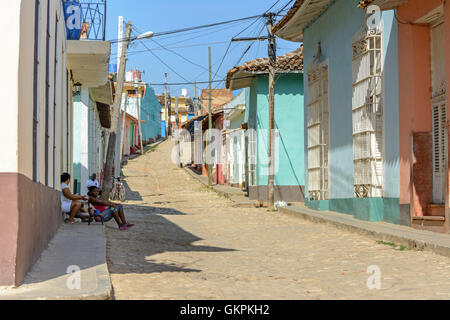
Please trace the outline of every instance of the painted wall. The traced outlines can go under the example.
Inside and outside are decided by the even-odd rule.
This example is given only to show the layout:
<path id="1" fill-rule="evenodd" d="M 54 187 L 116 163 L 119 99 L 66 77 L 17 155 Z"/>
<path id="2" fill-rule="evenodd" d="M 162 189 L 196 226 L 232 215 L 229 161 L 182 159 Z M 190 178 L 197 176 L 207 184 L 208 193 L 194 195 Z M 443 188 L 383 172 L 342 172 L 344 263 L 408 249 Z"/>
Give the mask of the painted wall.
<path id="1" fill-rule="evenodd" d="M 329 168 L 330 198 L 330 204 L 315 204 L 315 206 L 342 212 L 352 213 L 358 218 L 368 220 L 386 220 L 395 223 L 399 223 L 398 201 L 400 193 L 399 186 L 399 173 L 398 100 L 398 32 L 393 11 L 382 12 L 383 29 L 384 82 L 385 160 L 385 168 L 384 199 L 354 199 L 352 115 L 352 37 L 361 27 L 364 21 L 364 11 L 358 8 L 358 0 L 337 0 L 323 14 L 304 30 L 304 65 L 308 66 L 312 61 L 317 51 L 317 43 L 321 43 L 323 61 L 328 59 L 329 69 L 330 140 Z M 305 101 L 307 101 L 307 90 L 305 90 Z M 305 76 L 305 89 L 307 86 L 307 80 Z M 307 131 L 305 125 L 305 137 Z"/>
<path id="2" fill-rule="evenodd" d="M 143 141 L 146 142 L 152 139 L 155 141 L 158 135 L 161 135 L 162 126 L 161 123 L 161 105 L 156 97 L 154 89 L 150 86 L 146 85 L 144 98 L 141 99 L 141 120 L 146 121 L 141 124 L 143 136 Z"/>
<path id="3" fill-rule="evenodd" d="M 275 88 L 275 126 L 279 131 L 278 150 L 275 154 L 276 169 L 275 178 L 275 186 L 304 186 L 305 182 L 305 168 L 304 164 L 305 152 L 304 144 L 298 142 L 304 140 L 304 132 L 303 128 L 304 122 L 303 74 L 286 74 L 278 76 Z M 253 128 L 257 129 L 258 138 L 257 149 L 257 186 L 265 186 L 268 182 L 268 128 L 269 114 L 268 91 L 268 78 L 264 76 L 258 76 L 250 88 L 250 94 L 247 96 L 248 106 L 245 117 L 249 123 L 249 128 Z"/>
<path id="4" fill-rule="evenodd" d="M 45 42 L 46 34 L 43 30 L 37 35 L 41 45 L 38 53 L 40 58 L 38 83 L 38 129 L 36 133 L 37 143 L 37 170 L 33 173 L 33 131 L 34 79 L 35 11 L 34 2 L 18 0 L 10 3 L 4 2 L 0 3 L 0 9 L 7 13 L 0 23 L 3 30 L 8 30 L 2 52 L 1 67 L 7 76 L 0 80 L 0 97 L 4 105 L 2 117 L 0 119 L 0 135 L 4 138 L 1 143 L 4 151 L 0 157 L 0 203 L 3 209 L 0 215 L 3 222 L 0 228 L 0 285 L 19 285 L 54 235 L 61 223 L 60 207 L 59 178 L 60 171 L 64 166 L 63 161 L 69 153 L 62 148 L 63 137 L 69 132 L 61 124 L 66 123 L 67 117 L 67 95 L 68 83 L 64 75 L 67 69 L 65 55 L 63 51 L 65 44 L 65 27 L 63 18 L 56 25 L 56 17 L 62 15 L 61 1 L 50 0 L 50 18 L 47 22 L 47 3 L 41 2 L 40 11 L 40 31 L 45 29 L 48 21 L 50 28 L 50 39 L 48 51 Z M 49 143 L 45 144 L 46 126 L 45 106 L 49 106 L 47 127 L 49 136 Z M 45 148 L 49 151 L 48 166 L 45 166 Z M 47 71 L 49 76 L 49 87 L 45 85 Z M 55 29 L 62 37 L 55 38 Z M 49 61 L 48 68 L 45 62 L 48 56 Z M 45 94 L 48 89 L 48 101 Z M 59 61 L 56 65 L 55 58 Z"/>

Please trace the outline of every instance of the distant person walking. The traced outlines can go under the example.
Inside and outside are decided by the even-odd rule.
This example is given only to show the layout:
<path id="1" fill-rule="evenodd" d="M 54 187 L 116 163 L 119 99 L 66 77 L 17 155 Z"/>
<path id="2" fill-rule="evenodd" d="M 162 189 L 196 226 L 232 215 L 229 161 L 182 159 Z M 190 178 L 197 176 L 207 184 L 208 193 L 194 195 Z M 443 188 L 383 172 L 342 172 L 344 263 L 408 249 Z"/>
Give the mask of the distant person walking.
<path id="1" fill-rule="evenodd" d="M 86 184 L 87 190 L 87 192 L 89 192 L 89 188 L 93 186 L 96 186 L 94 187 L 99 188 L 99 182 L 98 182 L 96 173 L 93 173 L 91 177 L 87 182 Z"/>

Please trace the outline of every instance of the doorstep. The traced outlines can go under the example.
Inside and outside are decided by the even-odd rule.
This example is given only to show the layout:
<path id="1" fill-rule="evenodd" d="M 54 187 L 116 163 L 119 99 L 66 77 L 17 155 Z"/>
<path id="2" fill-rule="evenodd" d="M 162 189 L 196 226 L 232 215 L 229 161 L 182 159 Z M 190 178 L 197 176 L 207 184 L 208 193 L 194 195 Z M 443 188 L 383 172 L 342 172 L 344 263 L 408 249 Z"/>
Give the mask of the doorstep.
<path id="1" fill-rule="evenodd" d="M 111 299 L 112 287 L 106 261 L 106 247 L 105 226 L 98 224 L 87 225 L 86 223 L 61 226 L 57 233 L 32 269 L 27 275 L 23 284 L 16 288 L 0 288 L 0 300 L 106 300 Z M 80 286 L 78 287 L 76 281 L 71 281 L 75 277 L 67 272 L 69 266 L 78 266 L 80 270 Z"/>

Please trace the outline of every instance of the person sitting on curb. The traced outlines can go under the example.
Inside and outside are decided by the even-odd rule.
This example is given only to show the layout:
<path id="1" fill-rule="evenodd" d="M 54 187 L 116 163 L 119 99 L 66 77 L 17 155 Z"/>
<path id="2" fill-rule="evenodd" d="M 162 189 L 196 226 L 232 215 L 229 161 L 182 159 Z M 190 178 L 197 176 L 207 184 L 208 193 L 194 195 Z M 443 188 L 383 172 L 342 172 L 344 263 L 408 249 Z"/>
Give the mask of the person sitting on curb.
<path id="1" fill-rule="evenodd" d="M 69 214 L 69 218 L 64 221 L 67 223 L 72 224 L 76 223 L 75 218 L 80 212 L 88 212 L 82 208 L 82 203 L 79 201 L 82 200 L 86 201 L 89 199 L 87 197 L 75 195 L 72 194 L 69 187 L 71 176 L 67 173 L 63 173 L 61 176 L 61 195 L 62 211 L 67 214 Z"/>
<path id="2" fill-rule="evenodd" d="M 104 222 L 108 222 L 114 217 L 115 220 L 118 226 L 121 231 L 126 230 L 134 226 L 134 224 L 131 224 L 126 221 L 124 211 L 122 206 L 111 202 L 102 200 L 99 196 L 99 189 L 94 186 L 90 186 L 88 194 L 89 198 L 88 200 L 91 205 L 102 214 Z"/>

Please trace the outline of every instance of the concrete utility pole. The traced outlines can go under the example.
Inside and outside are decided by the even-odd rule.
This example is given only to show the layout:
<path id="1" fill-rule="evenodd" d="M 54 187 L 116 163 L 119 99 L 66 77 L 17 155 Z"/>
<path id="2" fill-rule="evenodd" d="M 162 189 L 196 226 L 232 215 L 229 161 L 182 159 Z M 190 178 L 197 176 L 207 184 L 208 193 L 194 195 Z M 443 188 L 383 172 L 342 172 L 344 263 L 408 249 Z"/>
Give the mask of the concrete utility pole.
<path id="1" fill-rule="evenodd" d="M 120 164 L 122 160 L 123 150 L 123 143 L 125 132 L 126 115 L 127 111 L 128 99 L 128 90 L 125 95 L 125 105 L 122 122 L 121 126 L 120 139 L 120 152 L 119 156 L 120 160 L 119 162 Z"/>
<path id="2" fill-rule="evenodd" d="M 113 166 L 116 150 L 116 142 L 118 125 L 121 109 L 122 95 L 124 84 L 125 72 L 128 49 L 132 30 L 132 26 L 131 22 L 127 22 L 126 28 L 124 44 L 121 55 L 117 79 L 117 83 L 116 94 L 114 100 L 112 114 L 111 128 L 105 167 L 105 176 L 103 188 L 102 197 L 104 200 L 108 200 L 112 189 L 113 179 L 113 175 L 112 164 Z"/>
<path id="3" fill-rule="evenodd" d="M 212 73 L 211 52 L 211 47 L 209 47 L 209 112 L 208 119 L 209 127 L 207 145 L 207 153 L 208 165 L 207 163 L 208 171 L 208 185 L 212 187 L 212 161 L 210 153 L 210 145 L 209 147 L 211 137 L 212 123 Z"/>
<path id="4" fill-rule="evenodd" d="M 166 138 L 168 138 L 169 134 L 169 126 L 170 116 L 168 108 L 168 95 L 167 82 L 167 78 L 168 74 L 166 72 L 165 75 L 165 128 Z"/>
<path id="5" fill-rule="evenodd" d="M 269 165 L 268 188 L 268 194 L 269 210 L 274 211 L 274 148 L 275 126 L 274 111 L 275 106 L 274 95 L 274 85 L 275 71 L 277 59 L 276 54 L 276 42 L 275 37 L 272 32 L 274 18 L 273 14 L 269 13 L 267 23 L 269 39 L 268 45 L 269 65 Z"/>

